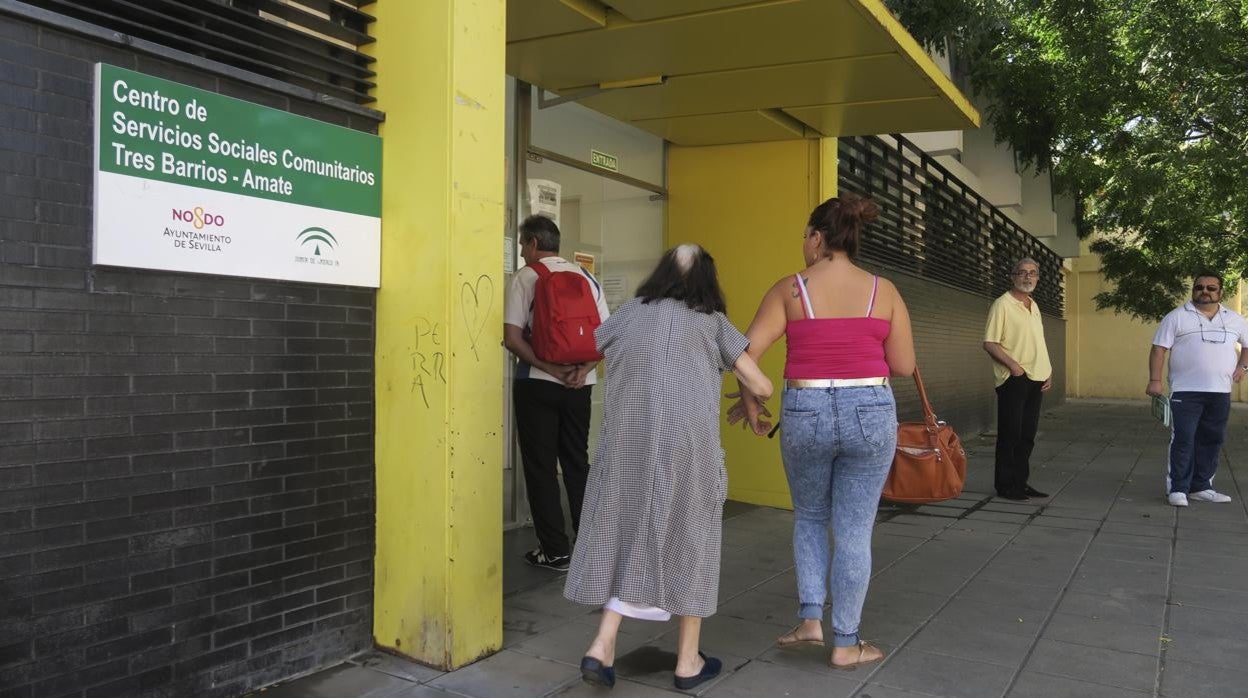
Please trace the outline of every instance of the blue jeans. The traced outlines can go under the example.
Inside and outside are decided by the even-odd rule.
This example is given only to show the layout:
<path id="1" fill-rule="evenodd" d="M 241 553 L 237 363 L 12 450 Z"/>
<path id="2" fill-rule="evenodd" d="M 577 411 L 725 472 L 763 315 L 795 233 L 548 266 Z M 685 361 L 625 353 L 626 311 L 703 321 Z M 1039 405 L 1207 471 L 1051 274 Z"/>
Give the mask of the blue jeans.
<path id="1" fill-rule="evenodd" d="M 1172 438 L 1170 446 L 1167 484 L 1169 492 L 1191 493 L 1211 488 L 1225 434 L 1230 408 L 1230 393 L 1194 392 L 1173 392 L 1170 398 L 1172 418 Z"/>
<path id="2" fill-rule="evenodd" d="M 828 523 L 836 544 L 831 564 L 834 646 L 852 646 L 858 642 L 858 628 L 871 574 L 871 538 L 880 495 L 894 456 L 897 426 L 896 407 L 891 389 L 885 386 L 820 389 L 786 389 L 783 394 L 782 453 L 794 507 L 795 519 L 793 541 L 800 607 L 798 616 L 803 619 L 821 619 L 828 588 L 829 562 Z"/>

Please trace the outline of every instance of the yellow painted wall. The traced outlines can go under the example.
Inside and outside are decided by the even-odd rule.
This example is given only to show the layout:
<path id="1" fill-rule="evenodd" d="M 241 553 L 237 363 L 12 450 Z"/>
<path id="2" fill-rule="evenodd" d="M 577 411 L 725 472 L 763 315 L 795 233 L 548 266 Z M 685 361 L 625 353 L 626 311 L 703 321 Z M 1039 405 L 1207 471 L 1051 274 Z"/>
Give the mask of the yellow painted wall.
<path id="1" fill-rule="evenodd" d="M 1068 397 L 1148 400 L 1144 393 L 1148 378 L 1148 356 L 1157 324 L 1136 320 L 1125 314 L 1096 310 L 1094 298 L 1098 293 L 1113 288 L 1102 276 L 1099 256 L 1089 252 L 1086 241 L 1082 246 L 1083 255 L 1072 260 L 1072 271 L 1067 277 L 1067 393 Z M 1248 385 L 1233 388 L 1232 399 L 1241 402 L 1248 401 Z M 1223 300 L 1226 306 L 1238 312 L 1242 311 L 1242 297 L 1234 296 Z"/>
<path id="2" fill-rule="evenodd" d="M 376 106 L 387 114 L 383 126 L 382 284 L 377 298 L 376 377 L 376 458 L 377 504 L 374 635 L 377 645 L 438 667 L 455 669 L 501 647 L 501 539 L 502 371 L 501 350 L 505 92 L 504 51 L 504 0 L 441 0 L 437 2 L 382 2 L 366 7 L 375 14 Z"/>
<path id="3" fill-rule="evenodd" d="M 691 242 L 701 244 L 714 256 L 728 303 L 729 317 L 742 332 L 747 328 L 764 293 L 781 277 L 802 269 L 801 237 L 810 209 L 824 197 L 836 194 L 836 139 L 702 147 L 669 146 L 668 158 L 667 246 Z M 729 428 L 724 420 L 722 430 L 731 499 L 772 506 L 791 508 L 777 439 L 760 438 L 737 427 Z M 783 339 L 766 353 L 761 364 L 778 389 L 769 406 L 778 416 L 785 350 Z M 735 389 L 735 380 L 729 376 L 724 388 Z"/>

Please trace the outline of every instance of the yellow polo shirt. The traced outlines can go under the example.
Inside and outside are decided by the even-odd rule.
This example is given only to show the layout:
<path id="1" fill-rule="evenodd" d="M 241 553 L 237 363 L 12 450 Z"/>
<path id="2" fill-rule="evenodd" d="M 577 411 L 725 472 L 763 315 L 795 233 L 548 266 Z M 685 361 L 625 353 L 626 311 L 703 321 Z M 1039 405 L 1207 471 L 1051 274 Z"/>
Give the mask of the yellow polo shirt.
<path id="1" fill-rule="evenodd" d="M 1032 298 L 1030 310 L 1008 291 L 993 302 L 989 312 L 983 341 L 999 343 L 1008 355 L 1024 369 L 1028 378 L 1037 381 L 1045 381 L 1051 377 L 1052 369 L 1044 337 L 1043 320 L 1036 301 Z M 996 385 L 1000 387 L 1010 376 L 1009 369 L 993 360 Z"/>

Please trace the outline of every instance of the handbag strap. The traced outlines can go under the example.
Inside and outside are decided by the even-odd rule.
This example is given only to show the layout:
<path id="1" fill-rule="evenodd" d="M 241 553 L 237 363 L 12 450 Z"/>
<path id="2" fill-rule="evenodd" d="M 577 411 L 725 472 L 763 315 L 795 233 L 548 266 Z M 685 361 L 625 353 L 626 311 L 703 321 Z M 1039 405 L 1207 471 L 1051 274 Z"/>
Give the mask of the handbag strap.
<path id="1" fill-rule="evenodd" d="M 930 431 L 935 431 L 938 426 L 938 421 L 933 409 L 928 398 L 918 365 L 916 364 L 913 376 L 924 413 L 924 417 Z"/>

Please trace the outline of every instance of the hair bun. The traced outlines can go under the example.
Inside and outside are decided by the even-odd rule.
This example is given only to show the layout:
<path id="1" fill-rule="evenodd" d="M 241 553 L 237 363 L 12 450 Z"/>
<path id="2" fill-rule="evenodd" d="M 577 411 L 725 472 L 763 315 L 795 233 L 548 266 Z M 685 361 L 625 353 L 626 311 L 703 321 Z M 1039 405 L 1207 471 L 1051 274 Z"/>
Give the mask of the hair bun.
<path id="1" fill-rule="evenodd" d="M 879 217 L 879 207 L 874 201 L 850 192 L 847 192 L 839 197 L 841 202 L 841 217 L 847 222 L 854 220 L 860 224 L 870 223 Z"/>

